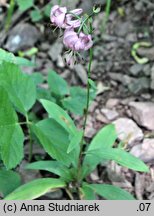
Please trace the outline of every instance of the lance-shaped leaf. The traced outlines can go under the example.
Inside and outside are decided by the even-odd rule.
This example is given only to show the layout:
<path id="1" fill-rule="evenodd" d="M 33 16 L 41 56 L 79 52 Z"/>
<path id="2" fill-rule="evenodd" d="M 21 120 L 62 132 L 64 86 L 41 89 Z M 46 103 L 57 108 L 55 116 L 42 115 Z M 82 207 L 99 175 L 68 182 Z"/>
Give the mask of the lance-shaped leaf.
<path id="1" fill-rule="evenodd" d="M 21 57 L 17 57 L 12 53 L 6 51 L 0 48 L 0 63 L 4 61 L 7 62 L 12 63 L 17 65 L 28 66 L 34 66 L 34 64 L 30 61 L 26 59 Z"/>
<path id="2" fill-rule="evenodd" d="M 1 87 L 0 88 L 0 135 L 1 133 L 0 142 L 0 148 L 1 158 L 3 162 L 7 168 L 8 169 L 14 168 L 17 164 L 19 164 L 23 157 L 23 146 L 24 136 L 21 128 L 18 124 L 18 119 L 16 113 L 13 108 L 12 105 L 9 100 L 7 92 Z"/>
<path id="3" fill-rule="evenodd" d="M 64 96 L 69 94 L 69 88 L 66 81 L 59 75 L 54 71 L 49 71 L 48 76 L 48 83 L 52 93 L 58 96 Z"/>
<path id="4" fill-rule="evenodd" d="M 10 194 L 7 196 L 6 196 L 4 200 L 30 200 L 35 199 L 47 193 L 48 192 L 56 189 L 65 187 L 65 183 L 64 181 L 60 179 L 46 178 L 41 178 L 43 179 L 38 179 L 31 182 L 25 184 L 21 186 L 14 191 Z"/>
<path id="5" fill-rule="evenodd" d="M 19 111 L 23 114 L 27 114 L 25 113 L 32 107 L 35 102 L 36 98 L 36 87 L 32 78 L 31 78 L 27 75 L 23 74 L 20 70 L 18 66 L 10 63 L 4 63 L 0 65 L 0 86 L 3 86 L 7 92 L 11 101 L 13 104 L 17 109 Z"/>
<path id="6" fill-rule="evenodd" d="M 70 117 L 61 107 L 54 103 L 50 101 L 46 100 L 42 100 L 44 99 L 40 100 L 40 102 L 41 102 L 43 106 L 46 110 L 48 112 L 49 116 L 50 117 L 54 119 L 56 121 L 63 127 L 64 127 L 66 131 L 67 131 L 71 134 L 75 134 L 77 130 L 74 124 L 74 123 Z"/>
<path id="7" fill-rule="evenodd" d="M 71 181 L 72 179 L 71 173 L 69 171 L 68 167 L 64 166 L 64 165 L 57 161 L 36 161 L 38 162 L 31 163 L 26 166 L 26 169 L 39 170 L 44 170 L 55 174 L 61 177 L 67 181 Z"/>
<path id="8" fill-rule="evenodd" d="M 144 162 L 139 159 L 135 157 L 129 153 L 121 149 L 111 148 L 104 148 L 100 149 L 88 150 L 85 157 L 83 165 L 83 176 L 85 176 L 95 169 L 96 166 L 103 160 L 112 160 L 121 165 L 128 168 L 136 171 L 147 172 L 149 171 L 148 167 L 144 164 Z"/>
<path id="9" fill-rule="evenodd" d="M 128 192 L 118 187 L 107 184 L 85 184 L 84 187 L 90 188 L 97 194 L 101 196 L 106 199 L 111 200 L 135 200 L 135 198 Z"/>
<path id="10" fill-rule="evenodd" d="M 82 194 L 82 198 L 85 200 L 96 200 L 96 196 L 94 190 L 92 188 L 88 187 L 88 184 L 86 183 L 84 183 L 80 189 Z"/>
<path id="11" fill-rule="evenodd" d="M 112 147 L 114 144 L 117 137 L 117 135 L 115 127 L 113 124 L 110 124 L 106 126 L 101 129 L 95 136 L 92 140 L 88 148 L 88 151 L 95 149 L 101 148 L 105 148 Z"/>
<path id="12" fill-rule="evenodd" d="M 88 152 L 92 150 L 99 149 L 99 152 L 103 150 L 102 149 L 111 148 L 115 142 L 115 141 L 117 137 L 117 132 L 116 134 L 115 126 L 112 124 L 110 124 L 104 127 L 95 135 L 90 144 L 88 147 Z M 86 167 L 86 171 L 84 168 L 85 173 L 88 172 L 88 173 L 90 172 L 95 168 L 98 163 L 96 162 L 97 163 L 88 164 Z M 87 156 L 90 157 L 91 161 L 95 161 L 96 159 L 96 155 L 92 154 L 94 155 Z M 104 162 L 107 160 L 103 159 L 102 160 L 98 162 Z M 85 157 L 85 161 L 87 161 L 87 157 L 86 155 Z M 88 171 L 89 169 L 89 172 Z"/>
<path id="13" fill-rule="evenodd" d="M 21 11 L 25 11 L 30 8 L 34 5 L 34 0 L 29 0 L 25 1 L 21 0 L 16 0 L 17 3 L 19 7 L 20 12 Z"/>
<path id="14" fill-rule="evenodd" d="M 83 131 L 77 131 L 76 134 L 70 137 L 70 141 L 67 151 L 67 153 L 69 153 L 76 148 L 79 148 L 80 146 L 81 141 L 83 136 Z"/>
<path id="15" fill-rule="evenodd" d="M 65 108 L 71 112 L 76 114 L 79 115 L 83 115 L 85 107 L 86 107 L 87 97 L 87 93 L 86 89 L 79 87 L 71 87 L 70 90 L 70 95 L 62 100 L 62 103 Z M 95 97 L 94 90 L 91 87 L 90 96 L 90 103 Z"/>
<path id="16" fill-rule="evenodd" d="M 0 191 L 3 195 L 4 196 L 8 195 L 10 193 L 18 187 L 20 186 L 21 180 L 20 176 L 16 172 L 4 170 L 0 170 Z"/>
<path id="17" fill-rule="evenodd" d="M 67 151 L 69 143 L 69 135 L 67 131 L 59 124 L 53 119 L 47 119 L 37 123 L 32 129 L 33 129 L 33 131 L 37 137 L 47 153 L 54 159 L 63 163 L 64 165 L 69 166 L 75 159 L 75 151 L 72 152 L 68 154 Z"/>

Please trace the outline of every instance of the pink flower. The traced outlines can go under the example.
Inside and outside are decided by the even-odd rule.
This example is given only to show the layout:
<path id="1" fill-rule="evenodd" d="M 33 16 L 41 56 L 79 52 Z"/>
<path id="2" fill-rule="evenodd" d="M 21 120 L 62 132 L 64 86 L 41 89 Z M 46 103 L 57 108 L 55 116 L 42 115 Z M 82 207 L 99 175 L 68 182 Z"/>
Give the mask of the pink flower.
<path id="1" fill-rule="evenodd" d="M 76 61 L 75 56 L 74 57 L 72 50 L 69 54 L 65 54 L 64 58 L 68 66 L 69 66 L 73 67 Z"/>
<path id="2" fill-rule="evenodd" d="M 75 50 L 74 44 L 75 45 L 76 44 L 78 40 L 78 36 L 76 32 L 75 32 L 73 28 L 69 28 L 71 29 L 66 29 L 64 33 L 64 37 L 63 42 L 65 46 L 73 50 Z"/>
<path id="3" fill-rule="evenodd" d="M 74 28 L 78 28 L 80 26 L 81 22 L 81 21 L 74 16 L 77 15 L 77 16 L 81 14 L 83 11 L 82 9 L 75 9 L 71 11 L 66 15 L 66 21 L 65 19 L 66 27 L 66 28 L 70 28 L 70 27 Z"/>
<path id="4" fill-rule="evenodd" d="M 74 51 L 81 51 L 90 49 L 92 47 L 93 43 L 91 35 L 87 35 L 82 32 L 78 35 L 74 30 L 73 28 L 69 28 L 71 29 L 66 29 L 64 33 L 64 37 L 63 41 L 64 45 Z"/>
<path id="5" fill-rule="evenodd" d="M 67 10 L 67 8 L 65 7 L 60 7 L 57 5 L 56 5 L 52 7 L 50 15 L 50 19 L 52 23 L 60 28 L 64 28 L 65 26 L 65 21 Z"/>
<path id="6" fill-rule="evenodd" d="M 79 15 L 83 13 L 83 9 L 79 8 L 81 9 L 75 9 L 69 12 L 76 15 Z"/>
<path id="7" fill-rule="evenodd" d="M 70 27 L 74 28 L 78 28 L 81 24 L 81 21 L 79 20 L 72 20 L 72 15 L 71 17 L 69 13 L 67 16 L 66 14 L 65 28 L 70 28 Z"/>
<path id="8" fill-rule="evenodd" d="M 92 36 L 91 35 L 87 35 L 82 32 L 79 34 L 79 37 L 81 41 L 81 42 L 84 46 L 84 50 L 86 50 L 90 49 L 93 45 Z"/>
<path id="9" fill-rule="evenodd" d="M 56 5 L 52 7 L 50 15 L 50 19 L 52 23 L 56 26 L 60 28 L 69 28 L 71 27 L 76 28 L 80 26 L 81 22 L 80 20 L 75 17 L 75 15 L 79 15 L 84 11 L 81 9 L 77 9 L 70 11 L 71 12 L 67 14 L 67 8 L 65 7 L 61 7 L 57 5 Z"/>

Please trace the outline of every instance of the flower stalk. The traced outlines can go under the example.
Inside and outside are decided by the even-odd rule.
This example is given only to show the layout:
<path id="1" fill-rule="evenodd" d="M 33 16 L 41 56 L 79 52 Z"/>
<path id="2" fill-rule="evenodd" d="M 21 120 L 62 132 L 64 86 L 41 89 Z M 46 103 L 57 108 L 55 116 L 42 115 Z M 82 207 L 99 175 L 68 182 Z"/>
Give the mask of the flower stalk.
<path id="1" fill-rule="evenodd" d="M 83 131 L 82 140 L 81 138 L 79 157 L 77 167 L 77 175 L 74 183 L 76 190 L 77 195 L 80 200 L 81 198 L 81 192 L 80 188 L 82 179 L 82 166 L 84 147 L 84 140 L 86 127 L 87 123 L 88 113 L 90 101 L 90 90 L 91 86 L 90 82 L 91 78 L 91 68 L 93 57 L 93 50 L 92 45 L 93 47 L 92 33 L 93 31 L 91 19 L 94 14 L 95 16 L 95 11 L 93 11 L 90 15 L 85 18 L 81 17 L 82 11 L 83 13 L 82 9 L 76 9 L 68 12 L 66 7 L 60 7 L 59 5 L 55 5 L 51 10 L 50 19 L 52 23 L 56 26 L 60 28 L 65 29 L 64 34 L 63 42 L 64 44 L 69 50 L 66 55 L 66 60 L 68 64 L 69 65 L 73 65 L 76 60 L 76 55 L 80 55 L 79 52 L 81 51 L 85 51 L 89 50 L 89 54 L 90 58 L 89 59 L 88 70 L 87 89 L 87 93 L 86 104 L 84 112 Z M 68 192 L 70 198 L 70 191 L 66 191 Z M 86 28 L 86 33 L 85 31 Z M 71 197 L 72 198 L 73 194 Z"/>
<path id="2" fill-rule="evenodd" d="M 78 173 L 77 177 L 78 185 L 80 185 L 81 177 L 82 160 L 82 158 L 84 147 L 84 140 L 86 127 L 88 115 L 89 106 L 90 102 L 90 86 L 91 88 L 89 81 L 91 78 L 91 68 L 93 57 L 93 50 L 91 47 L 89 54 L 90 52 L 90 57 L 88 67 L 88 72 L 87 87 L 87 99 L 86 106 L 84 114 L 83 132 L 82 141 L 81 139 L 80 148 L 79 158 L 78 165 Z"/>

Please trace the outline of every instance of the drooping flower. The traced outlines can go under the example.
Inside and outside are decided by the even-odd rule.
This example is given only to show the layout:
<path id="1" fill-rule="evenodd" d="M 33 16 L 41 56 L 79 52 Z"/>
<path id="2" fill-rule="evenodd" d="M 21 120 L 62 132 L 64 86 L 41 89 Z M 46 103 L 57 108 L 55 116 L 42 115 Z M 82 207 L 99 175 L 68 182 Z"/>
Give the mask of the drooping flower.
<path id="1" fill-rule="evenodd" d="M 67 14 L 66 17 L 65 24 L 65 28 L 68 28 L 72 27 L 73 28 L 77 28 L 81 25 L 81 21 L 78 19 L 73 19 L 73 17 L 69 14 Z"/>
<path id="2" fill-rule="evenodd" d="M 60 28 L 65 28 L 65 21 L 67 10 L 67 8 L 65 7 L 61 7 L 57 5 L 56 5 L 52 7 L 50 15 L 50 19 L 52 23 L 56 26 Z"/>
<path id="3" fill-rule="evenodd" d="M 89 33 L 89 35 L 87 35 L 82 32 L 79 34 L 79 40 L 80 38 L 82 45 L 83 43 L 84 49 L 85 50 L 86 50 L 90 49 L 93 45 L 92 37 Z"/>
<path id="4" fill-rule="evenodd" d="M 79 18 L 78 20 L 76 16 L 80 16 L 78 15 L 82 14 L 83 10 L 81 9 L 75 9 L 71 11 L 66 15 L 66 28 L 70 27 L 74 28 L 78 28 L 81 24 L 81 20 Z"/>
<path id="5" fill-rule="evenodd" d="M 80 9 L 75 9 L 70 11 L 70 14 L 74 14 L 78 16 L 79 15 L 83 13 L 83 9 L 79 8 Z"/>
<path id="6" fill-rule="evenodd" d="M 77 34 L 74 30 L 73 28 L 68 28 L 70 29 L 66 29 L 64 33 L 64 35 L 63 42 L 66 47 L 72 49 L 70 50 L 75 50 L 75 45 L 78 41 L 78 39 L 79 39 Z"/>
<path id="7" fill-rule="evenodd" d="M 76 19 L 78 18 L 76 16 L 80 15 L 83 11 L 82 9 L 77 9 L 73 10 L 68 13 L 67 12 L 67 8 L 65 7 L 61 7 L 57 5 L 53 6 L 55 7 L 52 7 L 50 15 L 50 19 L 52 23 L 56 26 L 60 28 L 68 28 L 72 27 L 75 28 L 79 27 L 81 23 L 80 19 Z"/>
<path id="8" fill-rule="evenodd" d="M 73 67 L 76 61 L 76 57 L 73 52 L 73 51 L 70 52 L 65 54 L 64 57 L 65 62 L 66 60 L 67 65 Z"/>
<path id="9" fill-rule="evenodd" d="M 91 35 L 87 35 L 82 32 L 79 33 L 79 35 L 75 32 L 73 28 L 68 28 L 70 29 L 66 29 L 64 33 L 64 37 L 63 42 L 66 47 L 69 48 L 74 51 L 84 51 L 90 49 L 92 47 L 93 43 Z"/>

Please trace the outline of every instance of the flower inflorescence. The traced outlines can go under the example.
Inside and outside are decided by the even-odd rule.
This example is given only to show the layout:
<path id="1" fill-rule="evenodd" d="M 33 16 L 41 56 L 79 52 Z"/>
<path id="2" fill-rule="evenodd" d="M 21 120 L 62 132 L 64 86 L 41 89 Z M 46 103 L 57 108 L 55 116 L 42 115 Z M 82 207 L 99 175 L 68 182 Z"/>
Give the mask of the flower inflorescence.
<path id="1" fill-rule="evenodd" d="M 68 64 L 72 64 L 74 60 L 73 59 L 75 56 L 75 52 L 84 51 L 86 51 L 90 49 L 93 45 L 92 37 L 90 33 L 86 34 L 81 30 L 83 29 L 81 28 L 86 27 L 85 21 L 82 16 L 81 18 L 80 16 L 83 12 L 83 10 L 81 9 L 75 9 L 71 11 L 68 11 L 66 7 L 61 7 L 58 5 L 56 5 L 52 7 L 50 15 L 50 19 L 51 21 L 56 27 L 64 29 L 64 33 L 63 42 L 66 47 L 69 48 L 70 52 L 68 56 L 67 54 L 66 60 Z"/>

